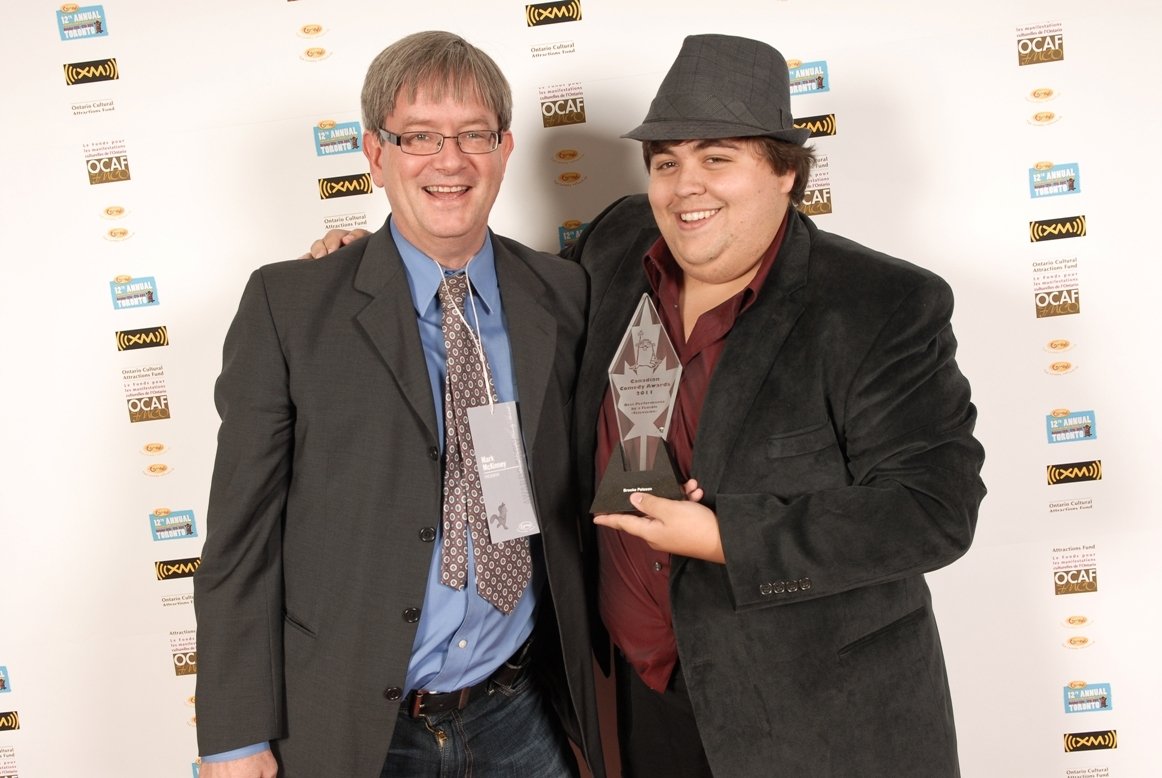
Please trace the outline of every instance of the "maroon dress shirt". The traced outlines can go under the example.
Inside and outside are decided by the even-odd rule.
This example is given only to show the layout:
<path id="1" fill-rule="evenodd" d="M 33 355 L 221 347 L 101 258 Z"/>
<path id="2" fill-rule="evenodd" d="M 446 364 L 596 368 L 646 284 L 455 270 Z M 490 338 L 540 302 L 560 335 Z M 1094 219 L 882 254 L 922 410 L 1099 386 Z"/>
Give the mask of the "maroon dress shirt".
<path id="1" fill-rule="evenodd" d="M 599 610 L 611 639 L 646 684 L 659 693 L 666 690 L 678 660 L 669 595 L 670 554 L 652 550 L 644 540 L 611 528 L 598 527 L 599 569 Z M 783 240 L 787 222 L 786 218 L 761 260 L 756 275 L 742 291 L 699 317 L 687 341 L 679 309 L 682 272 L 664 241 L 660 237 L 642 260 L 654 303 L 683 367 L 667 440 L 671 457 L 683 481 L 696 475 L 691 472 L 692 454 L 702 406 L 716 365 L 737 317 L 750 307 L 762 287 Z M 595 473 L 603 474 L 620 434 L 611 390 L 607 389 L 598 421 Z"/>

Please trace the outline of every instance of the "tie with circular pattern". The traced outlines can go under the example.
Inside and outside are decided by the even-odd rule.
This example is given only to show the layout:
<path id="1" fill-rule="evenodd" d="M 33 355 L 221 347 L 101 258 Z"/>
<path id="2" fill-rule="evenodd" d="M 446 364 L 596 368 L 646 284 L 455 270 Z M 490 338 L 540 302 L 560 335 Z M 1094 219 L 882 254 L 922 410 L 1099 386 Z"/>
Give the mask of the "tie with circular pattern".
<path id="1" fill-rule="evenodd" d="M 478 348 L 475 336 L 463 318 L 467 286 L 466 273 L 445 277 L 439 291 L 442 314 L 442 330 L 446 352 L 446 371 L 444 401 L 445 447 L 443 501 L 443 535 L 441 557 L 441 583 L 459 590 L 466 585 L 468 557 L 467 532 L 471 531 L 477 591 L 481 597 L 507 615 L 514 609 L 531 580 L 531 560 L 527 536 L 495 544 L 490 543 L 487 517 L 467 414 L 468 408 L 488 405 L 492 385 L 490 371 Z"/>

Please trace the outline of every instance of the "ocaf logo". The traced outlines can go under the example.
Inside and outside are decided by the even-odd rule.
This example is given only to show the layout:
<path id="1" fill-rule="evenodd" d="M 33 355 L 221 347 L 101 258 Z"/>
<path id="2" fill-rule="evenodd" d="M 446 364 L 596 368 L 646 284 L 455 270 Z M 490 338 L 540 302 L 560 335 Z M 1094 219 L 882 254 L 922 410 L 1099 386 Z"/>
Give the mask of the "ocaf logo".
<path id="1" fill-rule="evenodd" d="M 1086 217 L 1081 215 L 1048 220 L 1029 221 L 1029 236 L 1031 242 L 1040 242 L 1050 240 L 1081 237 L 1086 236 Z"/>
<path id="2" fill-rule="evenodd" d="M 1102 463 L 1100 459 L 1091 461 L 1049 465 L 1046 469 L 1048 485 L 1088 481 L 1102 480 Z"/>
<path id="3" fill-rule="evenodd" d="M 163 325 L 155 327 L 115 332 L 115 337 L 118 351 L 136 350 L 146 348 L 169 346 L 169 341 L 167 327 Z"/>
<path id="4" fill-rule="evenodd" d="M 1054 589 L 1055 595 L 1065 595 L 1081 593 L 1090 593 L 1098 591 L 1097 567 L 1054 571 L 1054 580 Z"/>
<path id="5" fill-rule="evenodd" d="M 1064 749 L 1066 753 L 1081 751 L 1117 749 L 1117 730 L 1107 730 L 1105 731 L 1096 731 L 1064 734 Z"/>
<path id="6" fill-rule="evenodd" d="M 813 189 L 809 188 L 804 191 L 803 199 L 799 206 L 799 210 L 808 215 L 819 215 L 832 213 L 831 191 L 828 187 L 824 188 Z"/>
<path id="7" fill-rule="evenodd" d="M 834 113 L 831 114 L 806 117 L 798 119 L 793 122 L 794 127 L 798 129 L 808 129 L 810 132 L 810 137 L 832 136 L 836 135 L 836 117 Z"/>
<path id="8" fill-rule="evenodd" d="M 1076 314 L 1080 312 L 1080 293 L 1078 288 L 1069 288 L 1035 292 L 1035 305 L 1037 318 Z"/>
<path id="9" fill-rule="evenodd" d="M 197 674 L 197 651 L 183 651 L 172 653 L 175 675 L 180 676 Z"/>
<path id="10" fill-rule="evenodd" d="M 578 88 L 561 97 L 541 100 L 542 125 L 547 128 L 585 123 L 587 118 L 584 96 Z"/>
<path id="11" fill-rule="evenodd" d="M 1062 33 L 1058 33 L 1020 38 L 1017 42 L 1019 66 L 1058 61 L 1064 60 L 1064 42 Z"/>
<path id="12" fill-rule="evenodd" d="M 154 562 L 157 580 L 161 581 L 188 577 L 192 577 L 201 563 L 200 557 L 190 558 Z"/>
<path id="13" fill-rule="evenodd" d="M 558 23 L 580 21 L 582 17 L 581 5 L 579 0 L 566 0 L 561 2 L 542 3 L 525 6 L 527 27 L 532 27 Z"/>
<path id="14" fill-rule="evenodd" d="M 127 405 L 130 421 L 134 423 L 171 418 L 167 395 L 161 394 L 159 395 L 150 395 L 141 397 L 127 398 Z"/>
<path id="15" fill-rule="evenodd" d="M 369 194 L 373 191 L 372 179 L 369 173 L 318 179 L 318 190 L 320 199 L 330 199 L 349 196 Z"/>
<path id="16" fill-rule="evenodd" d="M 67 64 L 63 65 L 66 84 L 72 85 L 104 81 L 119 80 L 119 72 L 117 62 L 115 58 Z"/>
<path id="17" fill-rule="evenodd" d="M 86 165 L 90 185 L 95 185 L 132 179 L 131 177 L 127 155 L 123 154 L 112 156 L 98 157 L 86 159 Z"/>

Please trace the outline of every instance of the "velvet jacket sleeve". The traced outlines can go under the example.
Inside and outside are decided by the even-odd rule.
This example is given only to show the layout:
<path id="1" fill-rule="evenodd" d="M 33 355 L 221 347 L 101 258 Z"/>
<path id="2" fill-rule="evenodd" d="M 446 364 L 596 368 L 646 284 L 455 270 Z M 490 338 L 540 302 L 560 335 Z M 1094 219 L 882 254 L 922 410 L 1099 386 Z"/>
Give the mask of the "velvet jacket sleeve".
<path id="1" fill-rule="evenodd" d="M 702 463 L 720 457 L 725 466 L 715 472 L 712 500 L 718 516 L 735 608 L 740 609 L 815 598 L 913 576 L 944 566 L 965 553 L 971 543 L 984 486 L 979 477 L 984 451 L 972 434 L 976 415 L 967 381 L 955 363 L 956 342 L 950 323 L 954 300 L 949 286 L 936 275 L 834 237 L 811 231 L 810 267 L 800 288 L 777 288 L 766 342 L 747 347 L 751 335 L 744 326 L 738 334 L 743 345 L 720 365 L 707 401 L 720 408 L 724 398 L 731 398 L 746 427 L 731 446 L 710 431 L 699 454 Z M 752 374 L 731 364 L 741 353 Z M 796 258 L 788 256 L 783 270 L 794 274 Z M 753 370 L 771 369 L 756 380 Z"/>

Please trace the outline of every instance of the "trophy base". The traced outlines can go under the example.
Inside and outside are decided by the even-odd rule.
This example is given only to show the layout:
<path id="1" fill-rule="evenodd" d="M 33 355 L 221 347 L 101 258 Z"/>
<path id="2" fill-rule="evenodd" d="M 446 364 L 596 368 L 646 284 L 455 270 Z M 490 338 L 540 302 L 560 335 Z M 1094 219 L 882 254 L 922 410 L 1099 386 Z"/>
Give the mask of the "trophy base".
<path id="1" fill-rule="evenodd" d="M 660 446 L 652 470 L 626 471 L 621 445 L 615 445 L 604 475 L 598 485 L 594 499 L 590 507 L 590 514 L 623 513 L 642 515 L 629 501 L 630 494 L 642 492 L 669 499 L 683 499 L 684 495 L 668 453 L 664 446 Z"/>

